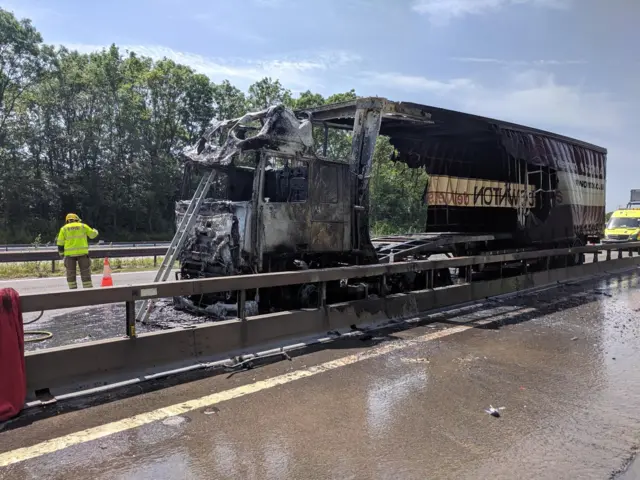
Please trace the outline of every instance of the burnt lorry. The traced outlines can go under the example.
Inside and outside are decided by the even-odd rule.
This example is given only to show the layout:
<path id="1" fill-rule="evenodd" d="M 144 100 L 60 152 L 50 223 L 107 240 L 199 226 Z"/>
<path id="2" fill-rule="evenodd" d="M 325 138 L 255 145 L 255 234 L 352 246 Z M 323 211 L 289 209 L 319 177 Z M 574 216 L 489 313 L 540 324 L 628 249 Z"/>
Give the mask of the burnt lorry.
<path id="1" fill-rule="evenodd" d="M 605 225 L 606 149 L 559 135 L 498 120 L 411 103 L 390 101 L 377 97 L 295 111 L 280 105 L 235 119 L 213 122 L 198 143 L 184 152 L 186 186 L 191 185 L 191 177 L 215 172 L 208 198 L 201 203 L 194 226 L 179 253 L 180 278 L 186 279 L 368 264 L 410 259 L 423 259 L 442 254 L 453 256 L 584 245 L 599 238 Z M 423 234 L 373 241 L 369 232 L 369 182 L 377 136 L 387 136 L 394 148 L 392 159 L 426 171 L 429 178 L 424 192 L 427 216 Z M 315 284 L 247 292 L 247 310 L 256 312 L 287 308 L 316 306 L 319 293 Z M 425 276 L 407 275 L 388 283 L 368 280 L 328 283 L 326 295 L 332 302 L 380 292 L 381 287 L 399 290 L 420 288 Z M 236 291 L 176 299 L 176 306 L 193 312 L 220 317 L 232 315 L 237 302 Z M 179 225 L 191 201 L 185 200 L 176 203 L 176 221 Z M 338 158 L 329 158 L 328 151 L 338 152 Z M 578 255 L 569 261 L 580 263 Z M 445 274 L 440 281 L 451 281 Z"/>

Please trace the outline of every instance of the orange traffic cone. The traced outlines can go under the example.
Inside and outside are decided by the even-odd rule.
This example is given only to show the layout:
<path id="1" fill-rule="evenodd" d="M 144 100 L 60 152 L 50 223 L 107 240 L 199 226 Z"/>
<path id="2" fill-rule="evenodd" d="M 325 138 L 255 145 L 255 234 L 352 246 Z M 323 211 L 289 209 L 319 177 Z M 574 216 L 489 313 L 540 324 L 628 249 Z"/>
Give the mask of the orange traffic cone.
<path id="1" fill-rule="evenodd" d="M 105 258 L 104 261 L 103 273 L 103 277 L 101 283 L 101 287 L 109 287 L 113 286 L 113 282 L 111 274 L 111 270 L 108 258 Z"/>

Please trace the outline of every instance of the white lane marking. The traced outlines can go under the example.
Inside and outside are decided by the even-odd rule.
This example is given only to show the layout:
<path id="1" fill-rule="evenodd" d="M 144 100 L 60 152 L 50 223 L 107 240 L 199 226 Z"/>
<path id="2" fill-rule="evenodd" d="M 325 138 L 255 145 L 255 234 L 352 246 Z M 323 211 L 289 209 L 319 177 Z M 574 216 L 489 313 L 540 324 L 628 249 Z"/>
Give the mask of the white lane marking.
<path id="1" fill-rule="evenodd" d="M 472 325 L 460 325 L 407 340 L 384 344 L 365 351 L 321 364 L 242 386 L 133 416 L 121 420 L 51 439 L 35 445 L 17 449 L 0 454 L 0 468 L 52 453 L 74 446 L 140 427 L 152 423 L 231 400 L 306 378 L 359 362 L 391 353 L 395 351 L 463 332 L 472 328 L 479 323 L 489 323 L 488 319 Z M 499 315 L 489 321 L 494 321 L 500 318 L 523 313 L 522 310 L 503 315 Z"/>

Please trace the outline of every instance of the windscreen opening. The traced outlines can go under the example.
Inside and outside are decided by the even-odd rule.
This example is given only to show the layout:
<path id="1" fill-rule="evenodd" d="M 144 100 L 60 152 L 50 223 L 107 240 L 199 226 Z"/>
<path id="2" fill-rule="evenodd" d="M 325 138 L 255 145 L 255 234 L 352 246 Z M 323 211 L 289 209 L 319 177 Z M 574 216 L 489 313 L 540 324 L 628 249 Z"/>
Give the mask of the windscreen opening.
<path id="1" fill-rule="evenodd" d="M 607 228 L 609 229 L 626 228 L 631 229 L 640 228 L 640 218 L 620 217 L 612 217 L 609 222 Z"/>

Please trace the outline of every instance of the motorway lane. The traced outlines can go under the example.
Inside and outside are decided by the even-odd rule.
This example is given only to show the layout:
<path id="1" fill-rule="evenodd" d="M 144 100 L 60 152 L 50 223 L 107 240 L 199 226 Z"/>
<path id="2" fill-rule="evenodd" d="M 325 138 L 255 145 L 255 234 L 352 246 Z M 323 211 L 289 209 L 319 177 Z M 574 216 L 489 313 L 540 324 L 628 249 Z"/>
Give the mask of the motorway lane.
<path id="1" fill-rule="evenodd" d="M 67 289 L 66 277 L 62 276 L 59 277 L 34 278 L 26 279 L 0 280 L 0 288 L 14 288 L 20 294 L 29 294 L 48 293 Z M 152 283 L 157 272 L 156 270 L 115 273 L 111 274 L 115 285 L 133 285 L 143 283 Z M 99 287 L 102 278 L 102 274 L 96 274 L 92 276 L 94 288 Z M 80 285 L 80 279 L 78 276 L 78 281 Z"/>
<path id="2" fill-rule="evenodd" d="M 113 479 L 394 479 L 465 478 L 526 479 L 610 479 L 625 469 L 635 455 L 640 441 L 640 322 L 640 283 L 637 271 L 490 303 L 490 307 L 452 311 L 432 317 L 433 323 L 364 342 L 355 340 L 333 343 L 325 349 L 234 375 L 220 375 L 35 421 L 0 433 L 0 479 L 22 480 L 42 478 Z M 498 328 L 472 328 L 477 321 L 508 320 Z M 503 409 L 498 419 L 483 410 L 491 405 Z"/>

